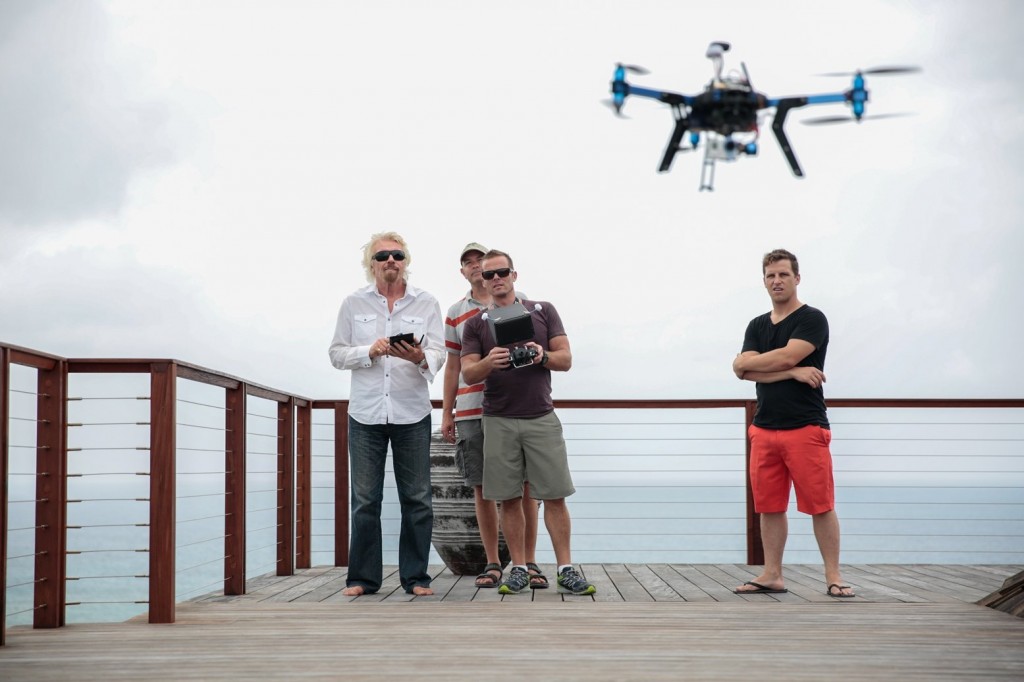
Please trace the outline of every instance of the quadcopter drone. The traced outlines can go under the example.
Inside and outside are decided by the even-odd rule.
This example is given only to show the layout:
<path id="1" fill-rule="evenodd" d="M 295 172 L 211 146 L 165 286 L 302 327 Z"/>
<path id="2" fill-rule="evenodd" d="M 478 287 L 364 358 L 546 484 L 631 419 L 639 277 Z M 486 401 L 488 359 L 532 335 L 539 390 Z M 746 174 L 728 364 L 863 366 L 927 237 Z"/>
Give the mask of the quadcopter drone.
<path id="1" fill-rule="evenodd" d="M 803 173 L 784 130 L 785 120 L 790 110 L 809 105 L 845 103 L 852 108 L 852 116 L 832 116 L 802 121 L 811 124 L 859 121 L 865 118 L 865 106 L 869 98 L 865 83 L 865 74 L 894 74 L 920 71 L 917 67 L 883 67 L 847 73 L 822 74 L 829 76 L 853 75 L 852 87 L 844 92 L 777 98 L 770 98 L 752 88 L 745 64 L 741 62 L 742 74 L 731 73 L 723 77 L 723 54 L 731 48 L 728 42 L 712 42 L 705 53 L 714 66 L 714 77 L 700 95 L 688 95 L 633 86 L 625 80 L 627 72 L 643 75 L 649 72 L 640 66 L 617 64 L 611 86 L 612 99 L 610 103 L 619 117 L 627 97 L 632 96 L 651 98 L 667 104 L 672 108 L 675 126 L 657 171 L 668 172 L 677 152 L 698 149 L 702 132 L 706 136 L 700 190 L 713 190 L 715 161 L 734 161 L 742 155 L 757 155 L 759 136 L 759 113 L 774 108 L 772 130 L 795 176 L 803 178 Z M 880 114 L 868 118 L 882 118 L 900 114 Z M 689 146 L 683 146 L 687 132 Z"/>

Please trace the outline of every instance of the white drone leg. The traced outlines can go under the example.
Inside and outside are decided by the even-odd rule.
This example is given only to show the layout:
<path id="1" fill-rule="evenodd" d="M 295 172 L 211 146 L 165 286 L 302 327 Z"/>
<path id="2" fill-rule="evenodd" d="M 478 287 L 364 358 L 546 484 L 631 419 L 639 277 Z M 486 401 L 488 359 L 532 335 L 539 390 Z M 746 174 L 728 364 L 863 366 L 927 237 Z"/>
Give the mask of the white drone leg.
<path id="1" fill-rule="evenodd" d="M 705 146 L 705 151 L 701 174 L 701 181 L 699 191 L 713 191 L 713 187 L 715 168 L 715 159 L 709 155 L 709 146 Z"/>

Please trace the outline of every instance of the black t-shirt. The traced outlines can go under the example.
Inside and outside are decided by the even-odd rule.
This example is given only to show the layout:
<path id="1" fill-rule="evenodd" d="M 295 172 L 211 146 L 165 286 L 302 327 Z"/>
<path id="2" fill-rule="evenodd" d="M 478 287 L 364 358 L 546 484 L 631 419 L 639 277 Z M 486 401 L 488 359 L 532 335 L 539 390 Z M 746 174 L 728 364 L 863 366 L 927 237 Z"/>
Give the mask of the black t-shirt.
<path id="1" fill-rule="evenodd" d="M 813 388 L 804 383 L 791 379 L 772 383 L 756 383 L 758 404 L 753 423 L 758 427 L 773 429 L 792 429 L 814 424 L 829 428 L 823 391 L 821 387 Z M 762 353 L 785 347 L 791 339 L 799 339 L 812 344 L 816 348 L 797 366 L 812 366 L 823 371 L 829 336 L 827 319 L 821 311 L 805 304 L 776 324 L 772 324 L 770 312 L 752 319 L 746 330 L 742 351 L 754 351 Z"/>

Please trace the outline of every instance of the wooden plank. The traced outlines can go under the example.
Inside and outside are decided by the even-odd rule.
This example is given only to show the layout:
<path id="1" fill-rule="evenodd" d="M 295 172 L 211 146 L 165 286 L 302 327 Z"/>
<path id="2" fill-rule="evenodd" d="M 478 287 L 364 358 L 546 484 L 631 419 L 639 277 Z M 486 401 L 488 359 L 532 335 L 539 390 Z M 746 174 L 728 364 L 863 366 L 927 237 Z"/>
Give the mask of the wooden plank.
<path id="1" fill-rule="evenodd" d="M 955 597 L 960 601 L 976 601 L 993 591 L 979 584 L 977 580 L 960 572 L 939 570 L 925 565 L 909 565 L 904 567 L 914 575 L 919 576 L 921 580 L 934 585 L 935 590 Z"/>
<path id="2" fill-rule="evenodd" d="M 968 588 L 981 591 L 987 594 L 1001 586 L 1001 579 L 986 571 L 977 571 L 974 566 L 960 565 L 955 566 L 947 565 L 925 565 L 920 567 L 920 570 L 934 571 L 936 575 L 948 575 L 954 580 L 965 584 Z"/>
<path id="3" fill-rule="evenodd" d="M 604 567 L 607 574 L 625 601 L 634 602 L 654 601 L 653 597 L 644 589 L 624 564 L 606 564 Z"/>
<path id="4" fill-rule="evenodd" d="M 283 582 L 287 588 L 266 597 L 264 601 L 271 601 L 288 602 L 293 601 L 315 590 L 321 586 L 337 579 L 337 572 L 329 567 L 318 567 L 310 569 L 305 569 L 288 580 Z"/>
<path id="5" fill-rule="evenodd" d="M 655 601 L 684 601 L 683 597 L 647 565 L 628 565 L 627 569 Z"/>
<path id="6" fill-rule="evenodd" d="M 868 599 L 879 600 L 879 595 L 884 595 L 893 600 L 905 603 L 922 603 L 931 601 L 928 597 L 907 589 L 905 585 L 901 584 L 897 586 L 883 574 L 876 571 L 868 571 L 866 566 L 842 566 L 844 578 L 853 585 L 858 594 Z"/>
<path id="7" fill-rule="evenodd" d="M 344 567 L 334 567 L 330 573 L 324 575 L 331 575 L 331 580 L 321 584 L 311 591 L 298 597 L 293 601 L 300 602 L 314 602 L 325 601 L 338 593 L 346 587 L 347 571 Z"/>
<path id="8" fill-rule="evenodd" d="M 649 566 L 650 570 L 660 578 L 676 592 L 684 601 L 698 602 L 715 601 L 712 597 L 685 577 L 673 566 L 665 564 L 654 564 Z"/>
<path id="9" fill-rule="evenodd" d="M 678 680 L 681 675 L 698 680 L 766 679 L 799 682 L 841 678 L 863 680 L 1021 680 L 1024 676 L 1024 620 L 966 603 L 886 604 L 859 603 L 855 608 L 739 601 L 727 603 L 601 603 L 579 600 L 566 604 L 537 602 L 394 604 L 357 600 L 339 610 L 337 604 L 254 602 L 181 604 L 175 626 L 154 626 L 143 623 L 73 625 L 57 630 L 12 629 L 0 658 L 0 678 L 8 682 L 63 680 L 82 677 L 117 681 L 173 677 L 210 680 L 261 679 L 478 679 L 483 669 L 488 679 Z M 515 629 L 516 665 L 495 665 L 495 648 L 467 644 L 504 629 Z M 395 632 L 430 633 L 429 646 L 396 646 Z M 565 647 L 565 633 L 581 634 L 587 646 Z M 771 626 L 772 646 L 751 647 Z"/>
<path id="10" fill-rule="evenodd" d="M 704 591 L 716 601 L 723 602 L 747 602 L 746 596 L 733 593 L 734 587 L 731 583 L 727 587 L 721 580 L 717 580 L 707 574 L 705 565 L 678 567 L 677 569 L 695 585 Z"/>
<path id="11" fill-rule="evenodd" d="M 483 589 L 475 587 L 475 576 L 453 576 L 456 580 L 443 599 L 450 602 L 465 602 L 472 601 L 475 597 L 477 592 L 496 592 L 498 588 L 487 588 Z"/>
<path id="12" fill-rule="evenodd" d="M 624 596 L 620 593 L 615 583 L 606 571 L 606 566 L 601 564 L 577 564 L 576 566 L 588 581 L 595 585 L 597 591 L 593 596 L 594 601 L 603 602 L 621 602 L 625 600 Z"/>
<path id="13" fill-rule="evenodd" d="M 863 568 L 864 572 L 879 574 L 886 574 L 891 581 L 898 584 L 905 585 L 904 590 L 912 594 L 916 594 L 934 602 L 945 602 L 960 601 L 955 597 L 945 593 L 938 592 L 934 584 L 920 579 L 911 571 L 901 566 L 886 564 L 887 565 L 867 566 Z"/>

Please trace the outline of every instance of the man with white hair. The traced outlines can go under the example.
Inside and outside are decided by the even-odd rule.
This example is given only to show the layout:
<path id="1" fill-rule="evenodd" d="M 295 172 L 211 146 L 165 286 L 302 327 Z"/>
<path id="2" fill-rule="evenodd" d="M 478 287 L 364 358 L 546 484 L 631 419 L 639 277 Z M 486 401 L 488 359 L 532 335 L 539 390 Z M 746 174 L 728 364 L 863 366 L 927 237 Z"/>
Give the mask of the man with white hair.
<path id="1" fill-rule="evenodd" d="M 431 404 L 428 387 L 446 360 L 440 308 L 436 298 L 408 283 L 411 255 L 403 237 L 393 231 L 374 234 L 363 250 L 363 263 L 369 284 L 350 295 L 342 302 L 329 355 L 335 368 L 352 371 L 348 417 L 352 526 L 346 596 L 377 593 L 383 581 L 381 515 L 385 462 L 390 444 L 402 516 L 399 546 L 399 576 L 404 591 L 417 596 L 433 594 L 427 569 L 433 521 L 430 475 Z"/>

